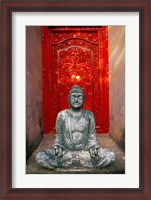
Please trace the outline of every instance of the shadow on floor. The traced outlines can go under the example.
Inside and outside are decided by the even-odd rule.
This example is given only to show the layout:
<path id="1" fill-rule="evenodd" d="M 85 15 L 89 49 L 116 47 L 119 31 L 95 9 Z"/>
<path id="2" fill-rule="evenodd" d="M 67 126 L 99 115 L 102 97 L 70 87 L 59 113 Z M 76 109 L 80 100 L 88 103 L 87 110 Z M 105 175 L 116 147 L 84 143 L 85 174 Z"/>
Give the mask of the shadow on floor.
<path id="1" fill-rule="evenodd" d="M 106 134 L 97 135 L 101 147 L 110 149 L 111 150 L 114 152 L 115 152 L 117 158 L 115 163 L 112 165 L 104 168 L 91 171 L 87 170 L 83 171 L 56 171 L 43 168 L 37 165 L 36 160 L 35 162 L 35 157 L 37 154 L 37 153 L 45 150 L 50 149 L 54 142 L 55 136 L 54 134 L 49 134 L 45 136 L 44 137 L 38 148 L 34 151 L 30 158 L 28 159 L 26 167 L 26 174 L 125 174 L 125 155 L 123 151 L 114 141 L 111 137 L 110 135 Z"/>

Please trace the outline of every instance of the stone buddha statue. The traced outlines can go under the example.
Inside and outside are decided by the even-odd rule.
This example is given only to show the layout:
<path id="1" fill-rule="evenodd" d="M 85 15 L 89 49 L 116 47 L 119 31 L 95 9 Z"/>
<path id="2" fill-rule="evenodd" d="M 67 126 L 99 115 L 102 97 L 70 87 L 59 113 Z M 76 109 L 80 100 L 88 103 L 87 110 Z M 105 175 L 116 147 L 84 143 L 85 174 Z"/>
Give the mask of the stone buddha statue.
<path id="1" fill-rule="evenodd" d="M 63 168 L 67 169 L 76 168 L 101 168 L 111 164 L 115 162 L 116 158 L 115 153 L 108 149 L 102 148 L 99 144 L 96 136 L 95 121 L 93 113 L 83 108 L 84 98 L 84 93 L 80 86 L 74 85 L 69 92 L 68 99 L 69 104 L 70 108 L 64 110 L 58 113 L 56 124 L 56 138 L 54 144 L 51 149 L 47 150 L 43 152 L 39 152 L 36 157 L 36 162 L 41 166 L 50 169 Z"/>

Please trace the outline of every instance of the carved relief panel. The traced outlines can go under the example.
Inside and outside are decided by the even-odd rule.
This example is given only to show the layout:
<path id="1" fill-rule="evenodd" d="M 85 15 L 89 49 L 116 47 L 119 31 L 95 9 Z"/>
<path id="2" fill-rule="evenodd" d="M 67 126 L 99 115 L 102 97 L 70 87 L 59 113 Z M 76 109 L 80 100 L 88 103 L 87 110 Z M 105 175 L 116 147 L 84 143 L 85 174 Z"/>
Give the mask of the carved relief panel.
<path id="1" fill-rule="evenodd" d="M 108 120 L 109 116 L 108 93 L 108 55 L 107 32 L 107 27 L 96 28 L 94 27 L 88 28 L 80 27 L 54 27 L 51 28 L 45 27 L 42 28 L 43 38 L 43 97 L 44 103 L 43 107 L 44 125 L 44 132 L 47 133 L 54 130 L 56 117 L 59 111 L 68 108 L 67 96 L 70 89 L 74 84 L 78 84 L 83 88 L 85 95 L 85 101 L 84 108 L 90 110 L 94 113 L 96 121 L 96 126 L 97 132 L 102 133 L 108 133 L 109 124 Z M 48 44 L 45 44 L 47 40 Z"/>

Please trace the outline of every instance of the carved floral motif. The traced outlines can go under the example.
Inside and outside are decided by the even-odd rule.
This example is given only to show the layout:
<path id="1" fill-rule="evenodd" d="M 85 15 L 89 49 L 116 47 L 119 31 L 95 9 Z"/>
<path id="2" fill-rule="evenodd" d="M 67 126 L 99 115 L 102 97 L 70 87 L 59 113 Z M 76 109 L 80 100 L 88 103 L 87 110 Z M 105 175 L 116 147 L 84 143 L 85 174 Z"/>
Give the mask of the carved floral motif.
<path id="1" fill-rule="evenodd" d="M 97 132 L 108 132 L 109 124 L 109 105 L 108 98 L 109 100 L 108 69 L 108 27 L 96 28 L 92 28 L 84 27 L 76 31 L 69 27 L 61 28 L 63 27 L 48 29 L 47 27 L 43 27 L 43 93 L 44 107 L 44 120 L 45 134 L 52 130 L 55 125 L 56 117 L 59 111 L 64 109 L 68 107 L 67 96 L 70 89 L 73 84 L 78 84 L 83 88 L 86 97 L 84 107 L 89 110 L 93 111 L 95 116 Z"/>
<path id="2" fill-rule="evenodd" d="M 69 40 L 73 39 L 74 40 L 79 39 L 83 40 L 82 39 L 92 44 L 97 44 L 98 40 L 97 36 L 97 32 L 87 33 L 89 32 L 66 32 L 64 33 L 60 32 L 56 32 L 58 33 L 53 33 L 53 42 L 54 44 L 58 44 L 67 40 Z"/>
<path id="3" fill-rule="evenodd" d="M 59 90 L 59 103 L 60 110 L 68 107 L 68 103 L 66 99 L 65 99 L 69 91 L 73 84 L 79 84 L 84 90 L 86 98 L 87 97 L 85 101 L 85 107 L 88 109 L 93 111 L 93 80 L 95 75 L 96 75 L 95 71 L 96 67 L 96 57 L 97 47 L 96 45 L 92 45 L 84 41 L 79 39 L 75 40 L 71 39 L 54 47 L 55 56 L 56 76 L 56 84 L 58 84 Z"/>

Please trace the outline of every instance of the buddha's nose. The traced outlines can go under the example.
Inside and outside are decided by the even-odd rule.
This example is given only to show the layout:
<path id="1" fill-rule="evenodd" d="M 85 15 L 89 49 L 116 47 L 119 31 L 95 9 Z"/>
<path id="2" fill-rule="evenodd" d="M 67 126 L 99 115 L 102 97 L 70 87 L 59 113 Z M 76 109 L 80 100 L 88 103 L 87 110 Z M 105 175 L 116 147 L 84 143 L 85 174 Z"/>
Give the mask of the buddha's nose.
<path id="1" fill-rule="evenodd" d="M 77 96 L 75 99 L 75 102 L 79 101 L 78 100 Z"/>

